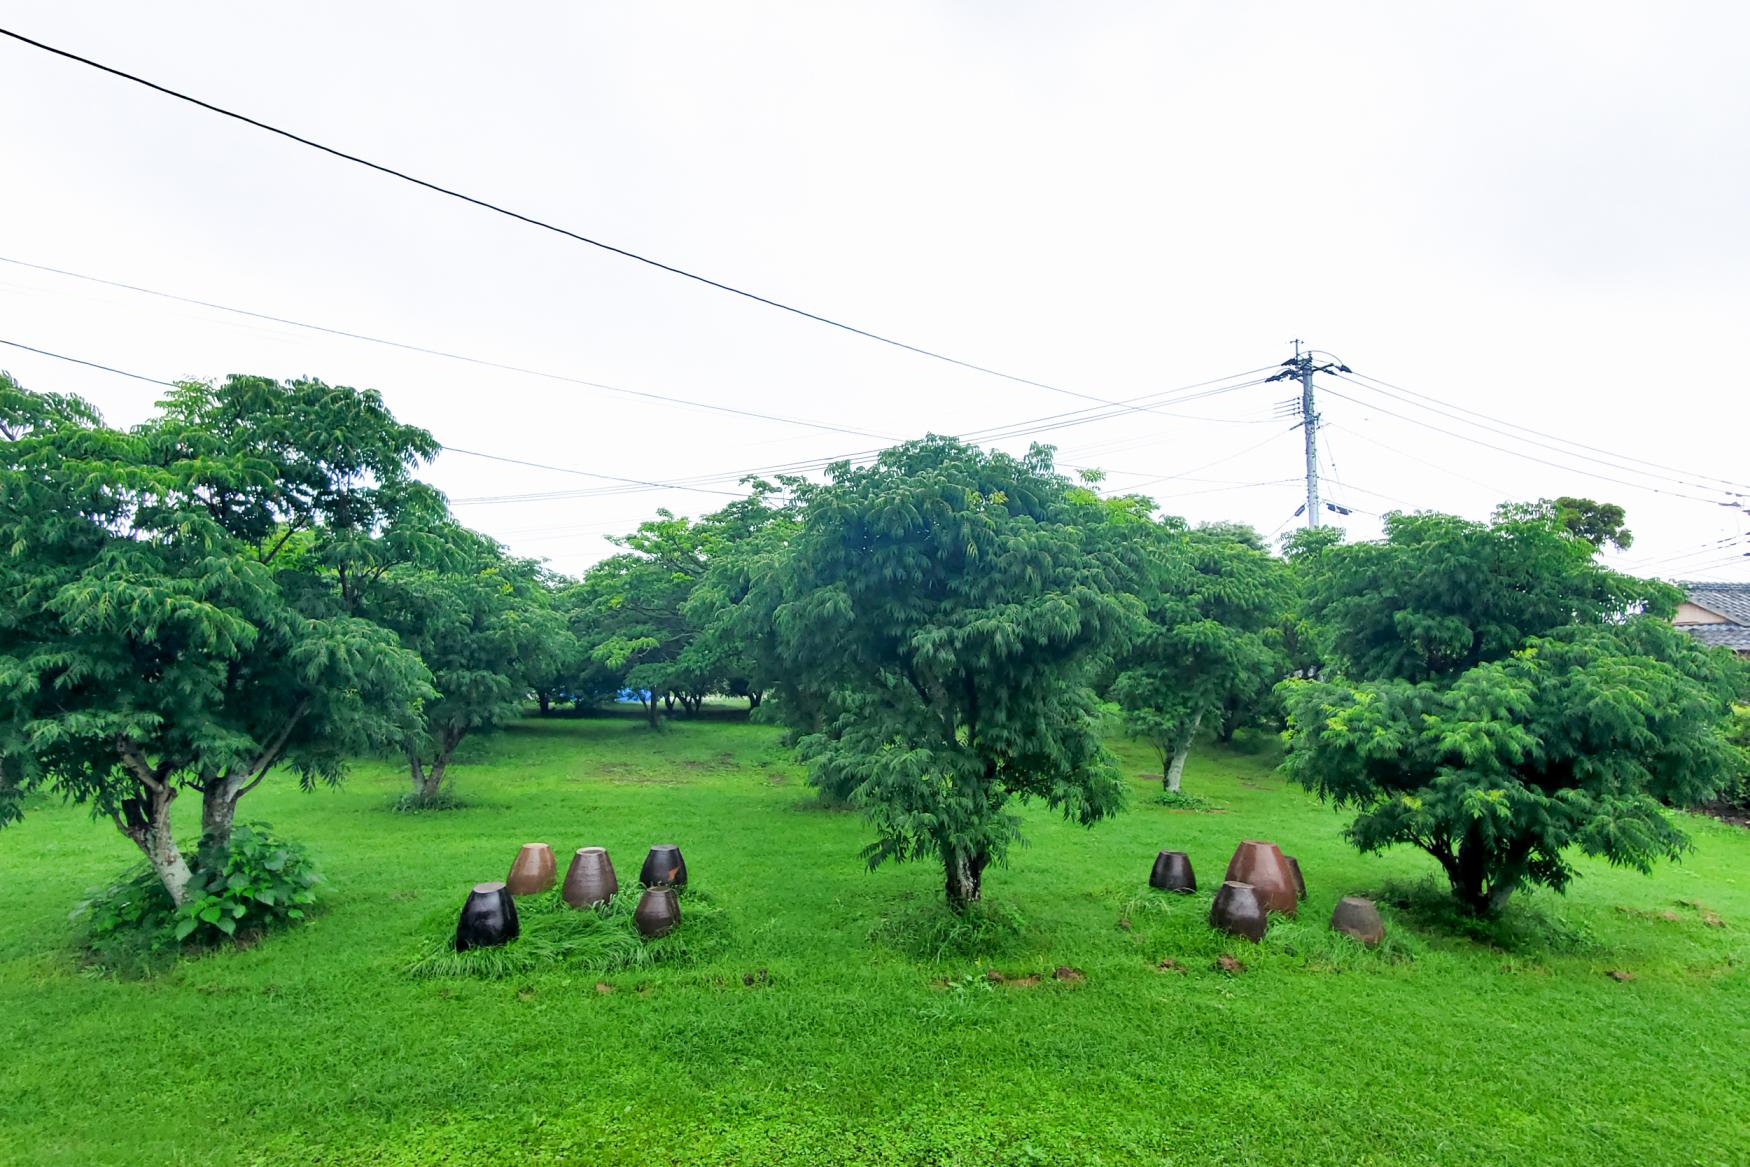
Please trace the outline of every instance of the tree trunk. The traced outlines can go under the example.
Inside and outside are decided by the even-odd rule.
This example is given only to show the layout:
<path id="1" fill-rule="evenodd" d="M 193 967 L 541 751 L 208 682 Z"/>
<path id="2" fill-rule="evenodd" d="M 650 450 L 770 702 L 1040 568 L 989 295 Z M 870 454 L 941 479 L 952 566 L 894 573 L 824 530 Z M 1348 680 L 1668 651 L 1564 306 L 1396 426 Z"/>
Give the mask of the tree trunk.
<path id="1" fill-rule="evenodd" d="M 662 698 L 666 712 L 672 715 L 674 710 L 676 698 L 675 694 L 672 690 L 665 693 Z"/>
<path id="2" fill-rule="evenodd" d="M 756 690 L 751 690 L 747 695 L 750 712 L 758 708 L 763 698 L 763 692 Z"/>
<path id="3" fill-rule="evenodd" d="M 1203 714 L 1200 709 L 1193 717 L 1186 733 L 1176 742 L 1169 762 L 1164 771 L 1163 784 L 1166 791 L 1176 793 L 1180 791 L 1182 775 L 1185 763 L 1200 725 Z"/>
<path id="4" fill-rule="evenodd" d="M 121 808 L 116 817 L 118 828 L 144 853 L 174 904 L 180 908 L 186 901 L 191 872 L 174 839 L 170 817 L 170 807 L 177 794 L 177 788 L 166 783 L 158 790 L 143 789 L 138 796 L 122 800 Z"/>
<path id="5" fill-rule="evenodd" d="M 540 714 L 545 717 L 550 713 L 551 705 L 551 694 L 545 690 L 541 690 L 536 693 Z"/>
<path id="6" fill-rule="evenodd" d="M 229 851 L 237 804 L 243 792 L 243 783 L 234 776 L 214 777 L 202 783 L 201 823 L 201 846 L 225 852 Z"/>
<path id="7" fill-rule="evenodd" d="M 410 773 L 414 790 L 413 801 L 416 806 L 433 807 L 439 803 L 448 762 L 464 734 L 445 731 L 439 738 L 431 762 L 427 766 L 416 751 L 409 751 Z"/>
<path id="8" fill-rule="evenodd" d="M 990 858 L 982 849 L 969 855 L 957 850 L 947 850 L 944 854 L 946 900 L 950 908 L 956 912 L 961 912 L 970 904 L 981 899 L 982 887 L 982 873 Z"/>
<path id="9" fill-rule="evenodd" d="M 649 727 L 654 730 L 660 728 L 658 699 L 654 691 L 640 691 L 640 703 L 646 715 Z"/>

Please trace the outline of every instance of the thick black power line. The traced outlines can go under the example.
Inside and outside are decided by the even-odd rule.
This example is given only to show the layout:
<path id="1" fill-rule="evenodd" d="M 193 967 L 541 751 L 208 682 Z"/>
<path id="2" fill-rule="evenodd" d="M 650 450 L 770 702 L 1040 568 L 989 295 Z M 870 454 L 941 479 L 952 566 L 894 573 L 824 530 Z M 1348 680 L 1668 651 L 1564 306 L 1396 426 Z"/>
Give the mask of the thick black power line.
<path id="1" fill-rule="evenodd" d="M 773 308 L 912 353 L 1008 381 L 1087 400 L 1110 404 L 1106 399 L 985 366 L 865 329 L 731 285 L 460 191 L 322 143 L 95 60 L 39 41 L 10 29 L 0 28 L 0 35 L 135 84 L 318 151 L 503 216 L 701 284 Z"/>

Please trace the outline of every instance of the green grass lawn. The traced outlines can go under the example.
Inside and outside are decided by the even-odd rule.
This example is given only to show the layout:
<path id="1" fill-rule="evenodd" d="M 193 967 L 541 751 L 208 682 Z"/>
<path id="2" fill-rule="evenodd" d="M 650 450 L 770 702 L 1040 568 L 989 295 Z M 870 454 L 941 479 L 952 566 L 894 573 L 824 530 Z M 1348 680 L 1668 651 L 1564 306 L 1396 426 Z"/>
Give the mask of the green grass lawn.
<path id="1" fill-rule="evenodd" d="M 1647 877 L 1588 862 L 1569 896 L 1527 895 L 1491 940 L 1461 936 L 1410 898 L 1386 910 L 1389 944 L 1364 952 L 1323 927 L 1339 895 L 1414 883 L 1434 870 L 1419 852 L 1362 858 L 1340 839 L 1341 819 L 1277 777 L 1269 750 L 1194 754 L 1185 785 L 1222 809 L 1193 814 L 1156 805 L 1147 752 L 1118 742 L 1134 784 L 1131 810 L 1089 831 L 1028 811 L 1028 845 L 987 875 L 984 925 L 956 930 L 940 905 L 940 873 L 926 864 L 866 871 L 857 853 L 870 836 L 856 815 L 819 809 L 773 729 L 724 720 L 681 722 L 655 736 L 629 718 L 531 720 L 475 745 L 454 779 L 468 809 L 408 816 L 387 809 L 405 778 L 390 765 L 361 765 L 341 789 L 302 794 L 283 776 L 247 799 L 242 812 L 308 844 L 330 883 L 324 914 L 248 949 L 191 959 L 150 980 L 121 980 L 80 970 L 68 910 L 135 860 L 123 838 L 78 810 L 43 804 L 0 836 L 0 1161 L 35 1164 L 785 1163 L 1750 1164 L 1750 832 L 1691 817 L 1695 852 Z M 696 886 L 715 908 L 713 943 L 691 961 L 604 974 L 560 965 L 502 980 L 409 978 L 404 966 L 453 920 L 472 882 L 502 878 L 520 843 L 548 840 L 565 861 L 578 845 L 606 845 L 626 883 L 651 842 L 680 842 Z M 1229 853 L 1241 838 L 1272 838 L 1301 860 L 1311 899 L 1257 947 L 1212 933 L 1203 919 Z M 1185 899 L 1148 892 L 1145 878 L 1158 848 L 1188 850 L 1206 891 Z M 182 838 L 193 840 L 199 812 L 192 795 L 179 808 Z M 1013 979 L 1044 973 L 1038 984 L 991 984 L 990 967 Z M 1243 973 L 1214 967 L 1224 952 L 1245 962 Z"/>

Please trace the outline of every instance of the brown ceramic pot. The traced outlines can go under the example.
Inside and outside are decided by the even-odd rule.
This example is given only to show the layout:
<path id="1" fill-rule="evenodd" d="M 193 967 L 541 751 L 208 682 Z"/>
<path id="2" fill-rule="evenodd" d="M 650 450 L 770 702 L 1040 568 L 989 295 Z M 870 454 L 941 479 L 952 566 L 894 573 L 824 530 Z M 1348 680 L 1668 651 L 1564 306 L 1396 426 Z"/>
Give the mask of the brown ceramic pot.
<path id="1" fill-rule="evenodd" d="M 679 847 L 672 844 L 659 844 L 651 847 L 641 868 L 640 882 L 648 886 L 665 885 L 684 887 L 687 882 L 687 869 Z"/>
<path id="2" fill-rule="evenodd" d="M 1195 892 L 1197 886 L 1191 863 L 1186 853 L 1177 851 L 1160 851 L 1156 857 L 1148 882 L 1152 888 L 1185 893 Z"/>
<path id="3" fill-rule="evenodd" d="M 640 933 L 646 938 L 656 938 L 665 935 L 678 924 L 680 917 L 678 899 L 672 886 L 658 885 L 646 888 L 634 912 L 634 922 Z"/>
<path id="4" fill-rule="evenodd" d="M 1292 915 L 1297 911 L 1299 898 L 1292 872 L 1279 847 L 1271 841 L 1246 840 L 1239 845 L 1226 870 L 1224 880 L 1251 884 L 1257 897 L 1266 910 Z"/>
<path id="5" fill-rule="evenodd" d="M 514 901 L 505 884 L 497 881 L 474 885 L 459 916 L 454 945 L 457 951 L 465 951 L 471 948 L 499 946 L 517 938 L 520 928 Z"/>
<path id="6" fill-rule="evenodd" d="M 1261 940 L 1268 928 L 1267 912 L 1251 884 L 1230 880 L 1224 882 L 1214 897 L 1209 918 L 1212 926 L 1256 942 Z"/>
<path id="7" fill-rule="evenodd" d="M 554 885 L 556 878 L 556 861 L 551 846 L 546 843 L 529 843 L 523 845 L 512 864 L 505 883 L 513 896 L 523 896 L 545 891 Z"/>
<path id="8" fill-rule="evenodd" d="M 577 849 L 569 866 L 562 890 L 562 896 L 567 904 L 578 909 L 594 906 L 612 898 L 618 890 L 617 878 L 607 851 L 600 847 L 586 847 Z"/>
<path id="9" fill-rule="evenodd" d="M 1307 890 L 1301 869 L 1296 857 L 1284 855 L 1284 859 L 1290 871 L 1297 893 L 1298 899 L 1304 901 L 1307 897 Z"/>
<path id="10" fill-rule="evenodd" d="M 1384 937 L 1383 922 L 1374 903 L 1364 897 L 1346 896 L 1340 900 L 1333 911 L 1330 923 L 1332 930 L 1348 935 L 1369 946 L 1377 945 Z"/>

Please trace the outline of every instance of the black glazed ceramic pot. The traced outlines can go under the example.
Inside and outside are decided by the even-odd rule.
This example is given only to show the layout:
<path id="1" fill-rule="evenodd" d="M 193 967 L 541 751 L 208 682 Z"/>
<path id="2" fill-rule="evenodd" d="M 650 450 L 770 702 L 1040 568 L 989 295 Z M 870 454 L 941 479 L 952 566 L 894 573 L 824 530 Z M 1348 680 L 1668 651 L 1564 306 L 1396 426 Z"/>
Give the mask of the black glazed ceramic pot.
<path id="1" fill-rule="evenodd" d="M 1149 878 L 1149 885 L 1154 888 L 1190 894 L 1196 891 L 1197 884 L 1188 855 L 1184 852 L 1163 850 L 1158 854 Z"/>
<path id="2" fill-rule="evenodd" d="M 471 948 L 499 946 L 517 938 L 521 929 L 514 901 L 504 882 L 494 881 L 475 885 L 464 904 L 456 930 L 455 945 L 456 951 L 465 951 Z"/>
<path id="3" fill-rule="evenodd" d="M 651 847 L 641 869 L 640 882 L 647 886 L 666 885 L 681 887 L 687 884 L 687 869 L 679 847 L 672 844 L 659 844 Z"/>

